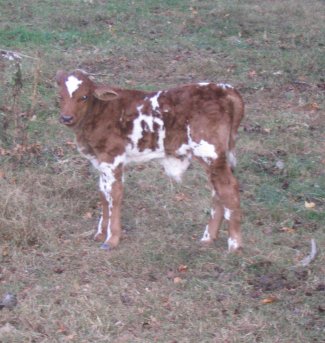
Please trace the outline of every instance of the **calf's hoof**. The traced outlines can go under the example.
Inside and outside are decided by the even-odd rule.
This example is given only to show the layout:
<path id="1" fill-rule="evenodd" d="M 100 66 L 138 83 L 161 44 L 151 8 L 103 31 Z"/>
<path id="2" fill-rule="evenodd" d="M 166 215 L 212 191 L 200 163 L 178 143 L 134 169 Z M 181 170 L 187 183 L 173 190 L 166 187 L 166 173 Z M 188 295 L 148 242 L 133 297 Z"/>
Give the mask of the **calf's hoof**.
<path id="1" fill-rule="evenodd" d="M 228 240 L 228 252 L 232 253 L 233 252 L 241 252 L 243 248 L 242 245 L 241 241 L 240 241 L 237 239 L 229 237 Z"/>
<path id="2" fill-rule="evenodd" d="M 103 233 L 97 233 L 99 234 L 95 234 L 94 239 L 94 241 L 99 242 L 104 242 L 106 238 L 106 235 Z"/>
<path id="3" fill-rule="evenodd" d="M 101 243 L 100 249 L 104 250 L 109 251 L 111 250 L 110 245 L 107 243 L 103 243 L 102 245 Z"/>

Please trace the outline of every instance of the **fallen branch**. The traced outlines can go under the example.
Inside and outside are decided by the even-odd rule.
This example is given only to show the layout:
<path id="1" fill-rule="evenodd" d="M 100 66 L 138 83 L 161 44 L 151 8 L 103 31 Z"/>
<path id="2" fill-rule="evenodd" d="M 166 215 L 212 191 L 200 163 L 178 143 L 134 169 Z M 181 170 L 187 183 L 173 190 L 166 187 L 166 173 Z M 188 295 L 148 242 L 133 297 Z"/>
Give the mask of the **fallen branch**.
<path id="1" fill-rule="evenodd" d="M 0 57 L 5 58 L 3 59 L 7 59 L 10 61 L 19 61 L 23 58 L 22 57 L 33 59 L 36 60 L 40 59 L 38 58 L 23 54 L 12 51 L 0 49 Z"/>
<path id="2" fill-rule="evenodd" d="M 311 239 L 311 249 L 310 254 L 303 259 L 299 262 L 299 265 L 305 267 L 309 265 L 313 260 L 315 260 L 317 254 L 317 250 L 316 243 L 314 239 Z"/>

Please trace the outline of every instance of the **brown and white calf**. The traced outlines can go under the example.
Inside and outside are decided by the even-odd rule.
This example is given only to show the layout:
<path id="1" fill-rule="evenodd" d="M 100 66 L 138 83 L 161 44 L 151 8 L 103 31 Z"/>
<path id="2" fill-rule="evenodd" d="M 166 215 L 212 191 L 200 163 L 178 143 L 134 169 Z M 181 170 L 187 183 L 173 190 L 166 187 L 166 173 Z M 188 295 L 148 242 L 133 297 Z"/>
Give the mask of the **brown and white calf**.
<path id="1" fill-rule="evenodd" d="M 121 237 L 121 221 L 120 217 L 123 192 L 123 172 L 126 165 L 132 162 L 144 162 L 155 159 L 159 160 L 168 175 L 177 181 L 180 181 L 191 160 L 196 159 L 201 162 L 207 172 L 212 185 L 213 205 L 209 222 L 206 227 L 201 242 L 211 242 L 217 238 L 220 225 L 226 219 L 229 231 L 228 244 L 229 251 L 234 251 L 242 246 L 240 223 L 241 216 L 238 183 L 231 170 L 236 162 L 234 151 L 235 139 L 239 125 L 244 114 L 244 104 L 240 95 L 231 85 L 220 83 L 202 83 L 185 85 L 156 92 L 147 92 L 136 90 L 127 90 L 94 83 L 83 71 L 77 70 L 70 73 L 58 71 L 56 78 L 59 87 L 61 112 L 59 121 L 74 130 L 79 152 L 90 160 L 95 168 L 99 170 L 100 176 L 99 186 L 103 211 L 95 238 L 104 242 L 102 247 L 107 249 L 117 246 Z"/>

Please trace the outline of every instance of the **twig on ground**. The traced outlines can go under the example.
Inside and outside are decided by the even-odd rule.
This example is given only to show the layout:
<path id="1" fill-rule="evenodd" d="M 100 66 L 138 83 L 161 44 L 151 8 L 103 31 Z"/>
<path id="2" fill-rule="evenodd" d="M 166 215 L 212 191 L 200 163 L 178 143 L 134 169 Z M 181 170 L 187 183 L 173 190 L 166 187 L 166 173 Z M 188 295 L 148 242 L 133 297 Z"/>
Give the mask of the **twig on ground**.
<path id="1" fill-rule="evenodd" d="M 11 61 L 15 61 L 19 60 L 19 62 L 22 58 L 23 57 L 32 59 L 36 60 L 40 59 L 35 57 L 34 57 L 20 53 L 19 53 L 12 51 L 1 49 L 0 50 L 0 55 L 2 58 L 7 59 Z"/>
<path id="2" fill-rule="evenodd" d="M 304 267 L 308 266 L 311 262 L 315 260 L 317 254 L 317 250 L 316 243 L 314 239 L 311 239 L 311 249 L 310 254 L 303 259 L 299 262 L 299 265 Z"/>

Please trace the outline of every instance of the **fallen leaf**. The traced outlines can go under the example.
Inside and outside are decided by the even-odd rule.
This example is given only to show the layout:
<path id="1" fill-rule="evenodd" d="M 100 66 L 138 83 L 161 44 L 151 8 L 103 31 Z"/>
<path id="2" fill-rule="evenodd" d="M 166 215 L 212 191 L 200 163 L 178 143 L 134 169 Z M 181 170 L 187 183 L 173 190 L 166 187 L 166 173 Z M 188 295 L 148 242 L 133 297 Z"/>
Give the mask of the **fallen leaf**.
<path id="1" fill-rule="evenodd" d="M 90 212 L 86 212 L 83 217 L 85 218 L 83 219 L 91 219 L 93 216 L 94 215 Z"/>
<path id="2" fill-rule="evenodd" d="M 294 228 L 290 227 L 283 227 L 279 230 L 283 232 L 291 233 L 295 232 Z"/>
<path id="3" fill-rule="evenodd" d="M 188 267 L 185 265 L 181 265 L 178 267 L 178 271 L 180 272 L 184 272 L 183 273 L 188 271 Z"/>
<path id="4" fill-rule="evenodd" d="M 4 246 L 2 250 L 2 256 L 5 257 L 9 255 L 9 247 L 5 246 Z"/>
<path id="5" fill-rule="evenodd" d="M 317 111 L 321 108 L 320 107 L 317 103 L 313 102 L 314 103 L 309 103 L 304 106 L 303 105 L 303 109 L 307 110 L 308 111 Z"/>
<path id="6" fill-rule="evenodd" d="M 315 208 L 316 204 L 313 202 L 311 202 L 305 201 L 305 206 L 308 210 L 309 209 Z"/>
<path id="7" fill-rule="evenodd" d="M 66 325 L 64 323 L 60 322 L 58 324 L 58 328 L 57 332 L 64 334 L 64 335 L 68 335 L 69 330 L 68 329 Z"/>
<path id="8" fill-rule="evenodd" d="M 59 274 L 61 274 L 65 271 L 64 268 L 60 267 L 56 267 L 53 269 L 54 273 Z"/>
<path id="9" fill-rule="evenodd" d="M 272 295 L 268 297 L 261 300 L 261 303 L 264 304 L 268 304 L 273 303 L 279 300 L 278 299 L 276 296 L 272 296 Z"/>
<path id="10" fill-rule="evenodd" d="M 183 193 L 179 193 L 175 195 L 175 200 L 179 202 L 188 200 L 185 194 Z"/>
<path id="11" fill-rule="evenodd" d="M 75 148 L 76 147 L 76 143 L 72 141 L 67 141 L 64 143 L 68 146 Z"/>
<path id="12" fill-rule="evenodd" d="M 182 282 L 182 279 L 179 277 L 175 277 L 173 281 L 175 283 L 173 284 L 178 284 Z"/>

